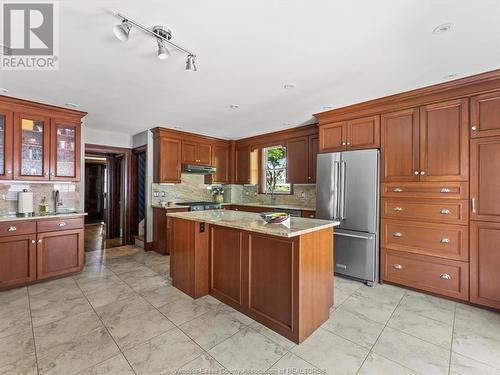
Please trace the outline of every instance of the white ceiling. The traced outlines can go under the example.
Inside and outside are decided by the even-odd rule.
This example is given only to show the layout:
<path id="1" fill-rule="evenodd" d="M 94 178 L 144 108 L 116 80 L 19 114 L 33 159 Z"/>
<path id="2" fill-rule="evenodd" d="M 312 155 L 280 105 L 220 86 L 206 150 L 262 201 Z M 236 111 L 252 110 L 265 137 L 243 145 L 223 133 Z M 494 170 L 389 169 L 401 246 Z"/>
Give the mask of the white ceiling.
<path id="1" fill-rule="evenodd" d="M 0 86 L 9 89 L 8 95 L 58 105 L 73 102 L 89 113 L 85 122 L 89 127 L 132 134 L 157 126 L 179 127 L 183 130 L 236 139 L 311 122 L 313 113 L 324 111 L 323 106 L 338 107 L 449 80 L 445 76 L 456 73 L 456 78 L 500 68 L 500 0 L 323 0 L 168 0 L 124 0 L 114 1 L 92 0 L 60 0 L 60 71 L 0 71 Z M 164 24 L 172 29 L 174 41 L 197 53 L 198 72 L 184 72 L 185 55 L 173 51 L 169 60 L 156 59 L 156 40 L 133 28 L 129 41 L 123 44 L 113 37 L 112 27 L 120 21 L 112 14 L 121 11 L 144 25 Z M 452 31 L 434 36 L 431 32 L 438 24 L 453 23 Z M 294 82 L 297 88 L 285 90 L 285 82 Z M 239 110 L 229 109 L 230 104 L 240 104 Z"/>

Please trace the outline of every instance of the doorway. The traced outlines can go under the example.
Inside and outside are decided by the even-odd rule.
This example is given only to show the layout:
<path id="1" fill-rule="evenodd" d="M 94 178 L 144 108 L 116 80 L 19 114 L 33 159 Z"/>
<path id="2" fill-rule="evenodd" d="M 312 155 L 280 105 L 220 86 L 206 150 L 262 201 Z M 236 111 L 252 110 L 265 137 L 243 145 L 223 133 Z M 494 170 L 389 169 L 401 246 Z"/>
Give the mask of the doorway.
<path id="1" fill-rule="evenodd" d="M 132 181 L 132 217 L 131 230 L 136 243 L 137 244 L 145 248 L 147 247 L 146 236 L 147 226 L 146 203 L 146 190 L 147 168 L 147 147 L 145 145 L 132 150 L 132 154 L 131 175 L 133 176 Z"/>
<path id="2" fill-rule="evenodd" d="M 91 145 L 86 144 L 85 149 L 85 210 L 88 214 L 85 219 L 85 251 L 98 251 L 131 243 L 130 228 L 126 219 L 130 216 L 129 207 L 127 203 L 129 196 L 128 185 L 128 173 L 130 161 L 130 149 Z"/>

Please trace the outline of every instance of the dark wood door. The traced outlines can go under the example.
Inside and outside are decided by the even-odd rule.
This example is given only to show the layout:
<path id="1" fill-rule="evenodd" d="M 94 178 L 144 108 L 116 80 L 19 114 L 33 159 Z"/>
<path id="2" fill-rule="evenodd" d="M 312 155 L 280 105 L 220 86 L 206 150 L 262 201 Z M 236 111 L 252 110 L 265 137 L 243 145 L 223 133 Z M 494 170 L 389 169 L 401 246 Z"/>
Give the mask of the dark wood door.
<path id="1" fill-rule="evenodd" d="M 177 183 L 181 182 L 181 156 L 182 144 L 181 140 L 165 137 L 160 137 L 160 152 L 156 154 L 160 159 L 159 178 L 156 182 Z"/>
<path id="2" fill-rule="evenodd" d="M 308 183 L 309 179 L 308 166 L 309 166 L 308 143 L 308 137 L 301 137 L 297 138 L 291 139 L 286 142 L 287 175 L 286 175 L 288 183 Z"/>
<path id="3" fill-rule="evenodd" d="M 9 180 L 13 179 L 13 112 L 0 108 L 0 179 L 5 179 Z"/>
<path id="4" fill-rule="evenodd" d="M 490 138 L 473 139 L 470 146 L 471 152 L 470 170 L 471 174 L 470 185 L 471 209 L 471 219 L 476 220 L 500 222 L 500 201 L 499 197 L 500 191 L 500 137 L 488 137 Z"/>
<path id="5" fill-rule="evenodd" d="M 50 180 L 57 181 L 80 181 L 80 161 L 81 153 L 80 149 L 81 143 L 81 126 L 80 122 L 76 123 L 66 119 L 52 119 L 50 133 L 51 137 L 50 154 Z"/>
<path id="6" fill-rule="evenodd" d="M 104 221 L 104 200 L 105 164 L 97 164 L 85 163 L 85 211 L 87 215 L 85 219 L 87 222 Z"/>
<path id="7" fill-rule="evenodd" d="M 419 181 L 419 110 L 415 108 L 384 114 L 381 118 L 381 175 L 382 181 Z"/>
<path id="8" fill-rule="evenodd" d="M 240 146 L 236 147 L 235 172 L 235 184 L 246 184 L 250 183 L 250 155 L 251 153 L 250 146 Z"/>
<path id="9" fill-rule="evenodd" d="M 4 237 L 0 237 L 0 289 L 13 287 L 27 283 L 36 280 L 36 234 L 21 235 Z"/>
<path id="10" fill-rule="evenodd" d="M 197 144 L 194 142 L 186 141 L 182 141 L 182 163 L 189 164 L 197 164 Z"/>
<path id="11" fill-rule="evenodd" d="M 37 279 L 44 279 L 82 271 L 84 263 L 84 229 L 76 229 L 74 230 L 69 230 L 53 232 L 41 233 L 37 235 L 38 242 L 37 247 Z"/>
<path id="12" fill-rule="evenodd" d="M 499 270 L 500 260 L 500 223 L 491 223 L 471 221 L 471 228 L 470 259 L 470 301 L 482 305 L 498 309 L 500 309 L 500 274 Z"/>
<path id="13" fill-rule="evenodd" d="M 372 149 L 380 147 L 380 118 L 377 114 L 377 116 L 366 117 L 348 121 L 347 124 L 347 149 Z"/>
<path id="14" fill-rule="evenodd" d="M 313 136 L 309 136 L 308 155 L 308 160 L 309 164 L 308 169 L 308 183 L 316 183 L 317 158 L 319 151 L 319 135 L 315 135 Z"/>
<path id="15" fill-rule="evenodd" d="M 420 181 L 468 181 L 468 174 L 469 157 L 468 99 L 460 99 L 420 107 Z"/>
<path id="16" fill-rule="evenodd" d="M 215 174 L 211 176 L 214 183 L 229 183 L 229 147 L 226 145 L 216 145 L 213 147 L 212 160 L 212 165 L 215 166 L 216 170 Z"/>
<path id="17" fill-rule="evenodd" d="M 50 119 L 42 115 L 27 113 L 14 113 L 14 136 L 13 153 L 14 179 L 29 180 L 49 180 L 50 154 Z"/>
<path id="18" fill-rule="evenodd" d="M 471 97 L 471 137 L 473 138 L 489 136 L 500 136 L 500 91 Z"/>
<path id="19" fill-rule="evenodd" d="M 198 142 L 196 151 L 197 153 L 197 157 L 196 162 L 197 164 L 206 165 L 211 165 L 211 161 L 212 147 L 210 144 L 203 143 L 199 143 Z"/>
<path id="20" fill-rule="evenodd" d="M 342 151 L 346 149 L 347 137 L 347 122 L 338 122 L 329 124 L 321 125 L 319 129 L 320 133 L 320 152 L 327 152 Z"/>

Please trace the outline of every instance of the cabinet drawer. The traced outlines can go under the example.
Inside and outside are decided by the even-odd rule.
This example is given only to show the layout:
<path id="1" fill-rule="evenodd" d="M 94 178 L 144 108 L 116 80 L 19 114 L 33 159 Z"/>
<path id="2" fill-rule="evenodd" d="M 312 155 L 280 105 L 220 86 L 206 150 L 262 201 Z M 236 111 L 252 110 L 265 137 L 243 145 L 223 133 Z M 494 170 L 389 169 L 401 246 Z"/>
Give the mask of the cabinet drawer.
<path id="1" fill-rule="evenodd" d="M 382 247 L 390 249 L 435 256 L 443 258 L 467 261 L 469 260 L 468 241 L 468 226 L 440 224 L 392 220 L 384 219 L 381 228 Z"/>
<path id="2" fill-rule="evenodd" d="M 381 207 L 382 217 L 392 219 L 402 219 L 417 220 L 448 223 L 453 224 L 461 224 L 466 225 L 468 222 L 468 200 L 442 200 L 412 199 L 382 198 L 381 203 Z"/>
<path id="3" fill-rule="evenodd" d="M 4 222 L 0 223 L 0 235 L 1 237 L 5 236 L 9 236 L 29 234 L 36 233 L 36 222 L 31 220 L 24 221 L 18 221 Z"/>
<path id="4" fill-rule="evenodd" d="M 392 182 L 390 183 L 382 183 L 381 188 L 381 196 L 384 197 L 427 198 L 450 199 L 457 199 L 468 200 L 468 182 Z"/>
<path id="5" fill-rule="evenodd" d="M 37 223 L 37 232 L 49 232 L 63 230 L 67 230 L 74 229 L 83 228 L 84 224 L 83 218 L 62 218 L 54 220 L 53 219 L 47 220 L 39 220 Z"/>
<path id="6" fill-rule="evenodd" d="M 469 279 L 469 263 L 443 259 L 420 255 L 382 249 L 382 280 L 390 282 L 400 284 L 414 288 L 428 291 L 434 293 L 459 299 L 468 300 L 469 290 L 468 291 Z"/>

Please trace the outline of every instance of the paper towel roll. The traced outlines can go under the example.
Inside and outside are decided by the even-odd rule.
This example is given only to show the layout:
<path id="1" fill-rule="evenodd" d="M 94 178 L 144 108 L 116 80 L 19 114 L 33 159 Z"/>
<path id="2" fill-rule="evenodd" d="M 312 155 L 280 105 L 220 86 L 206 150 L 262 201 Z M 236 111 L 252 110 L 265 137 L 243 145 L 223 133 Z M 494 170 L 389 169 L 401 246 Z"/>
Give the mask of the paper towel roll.
<path id="1" fill-rule="evenodd" d="M 24 214 L 33 213 L 33 192 L 25 191 L 21 192 L 18 192 L 18 213 L 20 214 Z"/>

